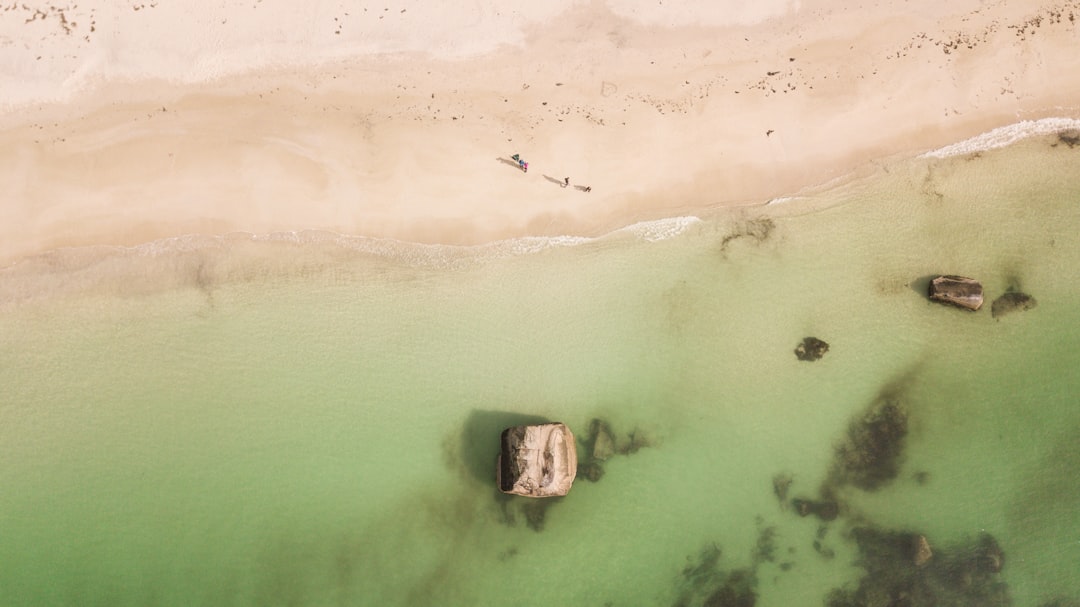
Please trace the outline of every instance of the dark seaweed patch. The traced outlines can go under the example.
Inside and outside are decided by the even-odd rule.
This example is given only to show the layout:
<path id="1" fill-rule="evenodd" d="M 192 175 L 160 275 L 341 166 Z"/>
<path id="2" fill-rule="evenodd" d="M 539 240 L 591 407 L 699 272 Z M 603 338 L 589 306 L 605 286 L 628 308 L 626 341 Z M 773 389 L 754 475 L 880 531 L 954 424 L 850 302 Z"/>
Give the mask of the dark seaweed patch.
<path id="1" fill-rule="evenodd" d="M 992 317 L 998 319 L 1002 316 L 1018 311 L 1024 311 L 1032 309 L 1037 306 L 1037 301 L 1031 295 L 1017 291 L 1009 291 L 994 300 L 991 306 L 991 311 Z"/>
<path id="2" fill-rule="evenodd" d="M 727 251 L 730 244 L 740 239 L 746 239 L 758 244 L 768 239 L 774 230 L 776 226 L 775 222 L 770 218 L 766 217 L 758 217 L 760 218 L 751 219 L 738 223 L 731 232 L 727 234 L 721 239 L 720 250 L 722 253 Z"/>
<path id="3" fill-rule="evenodd" d="M 607 421 L 597 418 L 590 420 L 588 433 L 583 442 L 577 472 L 578 477 L 591 482 L 598 482 L 604 476 L 604 462 L 616 455 L 629 455 L 653 444 L 638 428 L 630 432 L 623 438 L 618 437 Z"/>
<path id="4" fill-rule="evenodd" d="M 549 508 L 562 501 L 563 497 L 534 498 L 515 496 L 496 491 L 494 491 L 494 499 L 498 507 L 498 521 L 507 526 L 513 527 L 522 522 L 533 531 L 539 532 L 544 529 Z"/>
<path id="5" fill-rule="evenodd" d="M 825 601 L 828 607 L 860 607 L 868 605 L 890 605 L 901 606 L 944 605 L 960 607 L 1002 607 L 1012 604 L 1005 585 L 998 576 L 1004 564 L 1004 555 L 996 540 L 987 533 L 962 544 L 943 549 L 935 548 L 933 556 L 928 558 L 918 550 L 920 534 L 861 527 L 853 530 L 851 534 L 858 547 L 858 563 L 865 571 L 855 588 L 834 589 Z"/>
<path id="6" fill-rule="evenodd" d="M 1064 130 L 1059 132 L 1057 136 L 1058 142 L 1066 145 L 1071 149 L 1080 144 L 1080 130 Z"/>
<path id="7" fill-rule="evenodd" d="M 521 506 L 521 510 L 524 514 L 527 526 L 534 531 L 538 532 L 543 530 L 545 524 L 547 512 L 549 508 L 562 499 L 558 497 L 540 499 L 532 498 L 526 498 Z"/>
<path id="8" fill-rule="evenodd" d="M 754 569 L 737 569 L 727 572 L 721 569 L 719 564 L 721 553 L 719 547 L 712 545 L 703 549 L 698 561 L 688 566 L 683 571 L 684 589 L 672 607 L 687 607 L 700 604 L 704 607 L 753 607 L 756 602 L 757 577 Z"/>
<path id="9" fill-rule="evenodd" d="M 721 567 L 721 548 L 715 544 L 706 545 L 695 559 L 682 569 L 679 595 L 673 607 L 685 607 L 700 605 L 704 607 L 754 607 L 757 598 L 758 570 L 763 563 L 775 563 L 777 550 L 777 532 L 774 526 L 766 526 L 763 518 L 757 517 L 758 536 L 751 555 L 751 566 L 727 570 Z M 791 561 L 785 561 L 778 566 L 781 571 L 789 571 L 795 564 Z"/>
<path id="10" fill-rule="evenodd" d="M 889 483 L 898 475 L 905 441 L 908 431 L 908 413 L 900 399 L 900 391 L 893 386 L 885 389 L 870 407 L 850 423 L 845 439 L 836 449 L 835 459 L 827 486 L 834 487 L 849 485 L 868 491 L 873 491 Z"/>
<path id="11" fill-rule="evenodd" d="M 709 595 L 703 603 L 703 607 L 754 607 L 756 600 L 756 595 L 754 591 L 756 584 L 756 577 L 752 571 L 743 569 L 734 571 L 729 574 L 722 586 Z"/>
<path id="12" fill-rule="evenodd" d="M 803 498 L 796 498 L 792 500 L 792 506 L 797 514 L 802 517 L 813 515 L 826 522 L 835 520 L 839 515 L 839 504 L 834 500 L 830 499 L 814 500 Z"/>
<path id="13" fill-rule="evenodd" d="M 780 473 L 775 475 L 772 480 L 774 494 L 777 498 L 780 504 L 782 509 L 786 508 L 788 491 L 794 479 L 792 475 L 788 473 Z"/>
<path id="14" fill-rule="evenodd" d="M 752 557 L 752 561 L 755 567 L 762 563 L 775 561 L 776 549 L 776 529 L 773 525 L 760 529 Z"/>

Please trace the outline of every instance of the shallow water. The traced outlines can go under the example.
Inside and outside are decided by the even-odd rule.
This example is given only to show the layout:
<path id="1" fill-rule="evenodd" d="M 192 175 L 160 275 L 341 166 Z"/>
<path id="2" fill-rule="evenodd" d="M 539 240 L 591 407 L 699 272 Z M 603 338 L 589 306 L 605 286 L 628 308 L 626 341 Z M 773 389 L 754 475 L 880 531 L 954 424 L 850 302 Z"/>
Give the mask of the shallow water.
<path id="1" fill-rule="evenodd" d="M 61 251 L 0 271 L 0 591 L 3 605 L 476 605 L 513 601 L 519 605 L 698 605 L 742 569 L 759 605 L 820 605 L 834 588 L 856 589 L 864 569 L 851 529 L 861 527 L 925 534 L 939 563 L 982 532 L 994 536 L 1005 554 L 1003 604 L 1038 606 L 1056 599 L 1080 600 L 1080 442 L 1080 283 L 1080 152 L 1048 136 L 974 156 L 894 162 L 872 177 L 784 204 L 719 213 L 658 242 L 630 230 L 570 246 L 540 247 L 535 240 L 475 249 L 425 247 L 318 236 L 177 241 L 137 250 L 92 249 Z M 645 446 L 607 461 L 598 483 L 579 478 L 569 497 L 551 502 L 496 498 L 492 475 L 498 433 L 505 425 L 538 419 L 563 420 L 583 439 L 594 416 L 608 421 L 625 446 L 630 433 Z M 832 482 L 835 453 L 849 426 L 884 391 L 900 400 L 909 418 L 898 475 L 874 492 Z M 989 301 L 977 314 L 932 304 L 923 294 L 927 277 L 943 272 L 981 279 Z M 841 511 L 833 523 L 796 515 L 788 499 L 817 497 L 832 491 Z M 1037 308 L 994 319 L 988 303 L 1011 287 L 1034 295 Z M 792 351 L 809 334 L 830 342 L 821 361 L 799 362 Z M 778 501 L 772 483 L 778 473 L 793 478 L 787 501 Z"/>

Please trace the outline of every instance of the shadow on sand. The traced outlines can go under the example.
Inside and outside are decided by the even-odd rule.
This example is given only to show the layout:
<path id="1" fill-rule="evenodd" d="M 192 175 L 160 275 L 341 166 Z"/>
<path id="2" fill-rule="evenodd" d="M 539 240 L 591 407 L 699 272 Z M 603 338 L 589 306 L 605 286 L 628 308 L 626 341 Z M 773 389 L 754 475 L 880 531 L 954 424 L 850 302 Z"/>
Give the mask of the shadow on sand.
<path id="1" fill-rule="evenodd" d="M 496 160 L 512 167 L 515 169 L 520 171 L 521 169 L 520 165 L 515 161 L 509 158 L 498 157 Z"/>
<path id="2" fill-rule="evenodd" d="M 555 178 L 545 174 L 543 175 L 544 179 L 561 187 L 565 187 L 564 185 L 564 181 Z"/>
<path id="3" fill-rule="evenodd" d="M 501 411 L 473 410 L 464 424 L 461 445 L 461 456 L 468 473 L 481 482 L 488 483 L 494 487 L 497 457 L 500 449 L 500 437 L 503 430 L 511 426 L 548 423 L 549 419 L 540 416 Z"/>

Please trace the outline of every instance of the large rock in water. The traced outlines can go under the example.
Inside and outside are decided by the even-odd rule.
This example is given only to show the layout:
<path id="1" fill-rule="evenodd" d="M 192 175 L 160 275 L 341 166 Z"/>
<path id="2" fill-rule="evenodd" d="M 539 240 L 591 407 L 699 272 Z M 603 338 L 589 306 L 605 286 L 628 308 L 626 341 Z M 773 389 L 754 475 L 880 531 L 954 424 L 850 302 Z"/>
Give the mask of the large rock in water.
<path id="1" fill-rule="evenodd" d="M 937 276 L 931 281 L 929 289 L 929 296 L 931 300 L 956 306 L 973 311 L 979 310 L 983 302 L 983 292 L 982 285 L 973 279 L 952 275 Z"/>
<path id="2" fill-rule="evenodd" d="M 497 483 L 501 492 L 532 497 L 550 497 L 567 495 L 576 476 L 577 462 L 575 439 L 568 427 L 559 422 L 539 425 L 516 426 L 505 429 L 501 436 L 501 449 L 497 466 Z"/>

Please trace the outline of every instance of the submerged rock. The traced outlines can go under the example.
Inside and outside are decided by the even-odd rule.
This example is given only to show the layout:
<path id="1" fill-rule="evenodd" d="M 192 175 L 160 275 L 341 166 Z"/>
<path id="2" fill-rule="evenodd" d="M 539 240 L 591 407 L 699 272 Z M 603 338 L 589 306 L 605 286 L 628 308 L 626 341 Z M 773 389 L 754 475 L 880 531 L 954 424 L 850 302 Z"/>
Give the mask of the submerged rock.
<path id="1" fill-rule="evenodd" d="M 583 459 L 578 469 L 578 475 L 591 482 L 598 482 L 604 474 L 604 465 L 606 461 L 616 455 L 627 455 L 632 454 L 644 447 L 651 446 L 649 440 L 637 430 L 631 432 L 623 439 L 618 438 L 608 422 L 599 418 L 594 418 L 590 421 L 588 434 L 583 445 Z"/>
<path id="2" fill-rule="evenodd" d="M 859 557 L 857 563 L 866 571 L 855 589 L 835 589 L 825 601 L 829 607 L 850 607 L 872 605 L 918 606 L 923 605 L 954 605 L 960 607 L 1004 607 L 1011 604 L 1006 585 L 997 577 L 1003 557 L 997 542 L 990 535 L 984 535 L 971 542 L 940 549 L 936 555 L 931 553 L 928 539 L 918 534 L 863 527 L 852 530 L 852 534 L 857 544 Z"/>
<path id="3" fill-rule="evenodd" d="M 597 461 L 589 461 L 578 466 L 578 475 L 590 482 L 598 482 L 603 476 L 605 471 L 603 465 Z"/>
<path id="4" fill-rule="evenodd" d="M 752 571 L 744 570 L 737 570 L 730 573 L 723 585 L 707 597 L 703 603 L 703 607 L 754 607 L 756 600 L 756 595 L 754 591 L 755 577 Z"/>
<path id="5" fill-rule="evenodd" d="M 642 448 L 651 446 L 651 442 L 637 430 L 629 432 L 625 442 L 617 446 L 616 452 L 621 455 L 627 455 L 634 454 Z"/>
<path id="6" fill-rule="evenodd" d="M 1037 301 L 1029 295 L 1021 292 L 1012 291 L 1004 294 L 993 301 L 991 308 L 992 317 L 996 318 L 1015 311 L 1025 311 L 1037 307 Z"/>
<path id="7" fill-rule="evenodd" d="M 594 460 L 603 461 L 615 454 L 616 450 L 614 434 L 607 423 L 597 417 L 590 421 L 589 428 L 589 433 L 586 445 L 590 459 Z"/>
<path id="8" fill-rule="evenodd" d="M 576 476 L 577 460 L 574 436 L 564 424 L 556 423 L 548 424 L 510 427 L 503 431 L 496 475 L 498 488 L 505 493 L 534 497 L 548 497 L 567 495 Z"/>
<path id="9" fill-rule="evenodd" d="M 806 337 L 796 348 L 794 352 L 799 361 L 816 361 L 823 357 L 829 348 L 829 344 L 815 337 Z"/>
<path id="10" fill-rule="evenodd" d="M 929 288 L 929 298 L 934 301 L 952 305 L 973 311 L 978 310 L 983 303 L 983 292 L 982 285 L 973 279 L 954 275 L 944 275 L 934 278 L 931 282 Z"/>
<path id="11" fill-rule="evenodd" d="M 788 491 L 793 481 L 793 476 L 787 473 L 779 473 L 773 477 L 773 490 L 782 507 L 786 504 Z"/>
<path id="12" fill-rule="evenodd" d="M 802 517 L 810 515 L 815 515 L 821 520 L 826 522 L 835 520 L 839 514 L 839 506 L 835 501 L 829 500 L 816 501 L 802 498 L 796 498 L 792 500 L 792 505 L 797 514 Z"/>
<path id="13" fill-rule="evenodd" d="M 914 541 L 913 552 L 913 561 L 916 566 L 921 566 L 925 564 L 933 557 L 933 553 L 929 543 L 926 537 L 922 535 L 917 535 Z"/>

